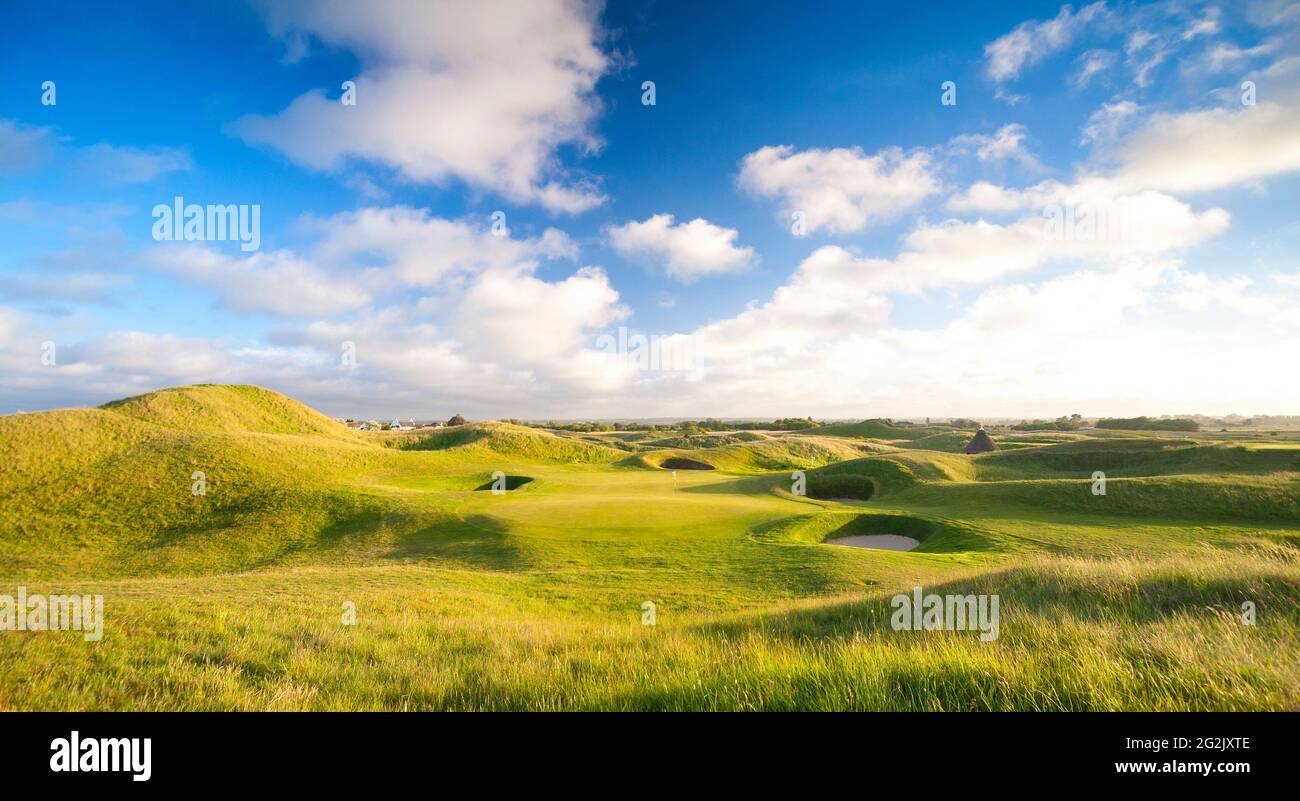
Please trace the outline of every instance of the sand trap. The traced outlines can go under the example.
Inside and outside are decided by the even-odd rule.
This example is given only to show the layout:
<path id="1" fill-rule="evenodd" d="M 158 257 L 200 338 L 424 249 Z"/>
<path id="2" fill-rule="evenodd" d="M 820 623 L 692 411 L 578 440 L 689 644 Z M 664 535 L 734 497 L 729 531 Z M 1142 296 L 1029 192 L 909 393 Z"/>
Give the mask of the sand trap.
<path id="1" fill-rule="evenodd" d="M 828 540 L 824 541 L 828 544 L 895 551 L 909 551 L 919 546 L 920 541 L 906 536 L 884 534 L 886 535 L 860 535 Z"/>

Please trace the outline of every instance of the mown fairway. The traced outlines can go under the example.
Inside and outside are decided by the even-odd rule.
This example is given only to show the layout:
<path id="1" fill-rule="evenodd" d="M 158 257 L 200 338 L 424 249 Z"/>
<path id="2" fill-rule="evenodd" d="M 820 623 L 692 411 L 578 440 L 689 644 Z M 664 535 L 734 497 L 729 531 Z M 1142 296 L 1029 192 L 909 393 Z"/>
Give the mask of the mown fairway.
<path id="1" fill-rule="evenodd" d="M 205 386 L 163 391 L 102 408 L 0 417 L 0 593 L 100 593 L 105 601 L 104 639 L 87 643 L 78 632 L 0 632 L 0 709 L 1292 709 L 1300 702 L 1300 441 L 1277 436 L 1242 442 L 1115 433 L 1024 436 L 1000 452 L 973 457 L 955 453 L 968 434 L 868 424 L 697 441 L 622 435 L 564 436 L 498 423 L 407 433 L 353 432 L 280 395 L 252 387 Z M 983 643 L 976 632 L 893 631 L 889 598 L 919 585 L 927 592 L 997 594 L 1001 599 L 1000 637 Z M 898 533 L 922 540 L 917 551 L 899 553 L 826 545 L 824 539 L 860 533 Z M 809 490 L 860 491 L 865 501 L 816 500 L 791 493 L 793 470 L 807 471 Z M 502 495 L 481 490 L 495 471 L 534 480 Z M 669 471 L 658 466 L 673 457 L 705 462 L 719 469 Z M 1109 475 L 1106 496 L 1091 493 L 1096 469 Z M 1242 622 L 1242 603 L 1256 605 L 1256 625 Z M 343 625 L 344 603 L 355 604 L 356 625 Z M 642 625 L 646 602 L 654 603 L 656 625 Z M 205 494 L 193 494 L 194 471 L 204 473 Z"/>

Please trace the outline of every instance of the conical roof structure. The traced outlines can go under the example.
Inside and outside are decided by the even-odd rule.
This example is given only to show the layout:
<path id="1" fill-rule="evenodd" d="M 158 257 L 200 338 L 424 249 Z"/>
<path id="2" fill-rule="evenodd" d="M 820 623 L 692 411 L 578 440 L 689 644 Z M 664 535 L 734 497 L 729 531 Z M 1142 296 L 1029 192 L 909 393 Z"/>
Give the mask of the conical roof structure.
<path id="1" fill-rule="evenodd" d="M 975 454 L 999 450 L 999 446 L 995 443 L 987 433 L 982 425 L 975 435 L 966 445 L 962 452 L 966 454 Z"/>

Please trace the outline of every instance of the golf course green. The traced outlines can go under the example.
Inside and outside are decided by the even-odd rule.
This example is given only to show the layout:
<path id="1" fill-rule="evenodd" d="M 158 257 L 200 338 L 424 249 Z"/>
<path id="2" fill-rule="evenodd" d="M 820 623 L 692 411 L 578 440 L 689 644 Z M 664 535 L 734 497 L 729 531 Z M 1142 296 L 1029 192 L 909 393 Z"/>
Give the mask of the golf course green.
<path id="1" fill-rule="evenodd" d="M 356 431 L 276 392 L 252 386 L 203 385 L 162 390 L 100 407 L 0 416 L 0 593 L 103 595 L 103 637 L 89 642 L 77 631 L 0 631 L 0 710 L 346 709 L 571 710 L 1264 710 L 1300 708 L 1300 432 L 1222 436 L 1091 430 L 999 436 L 1002 450 L 970 456 L 959 452 L 973 431 L 894 427 L 882 421 L 663 444 L 661 434 L 577 434 L 492 422 L 410 431 Z M 890 599 L 917 586 L 927 593 L 999 596 L 1001 620 L 996 640 L 974 631 L 895 629 Z M 907 537 L 920 543 L 908 552 L 829 544 L 827 540 L 878 536 Z M 491 491 L 494 472 L 509 478 L 503 491 Z"/>

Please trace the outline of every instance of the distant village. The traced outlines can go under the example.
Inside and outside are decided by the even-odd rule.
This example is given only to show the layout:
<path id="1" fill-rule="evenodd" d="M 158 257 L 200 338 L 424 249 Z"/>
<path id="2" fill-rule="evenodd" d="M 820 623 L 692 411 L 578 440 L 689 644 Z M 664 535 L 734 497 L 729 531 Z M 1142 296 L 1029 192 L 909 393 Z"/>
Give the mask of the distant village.
<path id="1" fill-rule="evenodd" d="M 461 415 L 457 414 L 445 422 L 439 421 L 417 421 L 410 419 L 403 421 L 396 417 L 389 423 L 372 420 L 363 421 L 346 418 L 341 420 L 347 427 L 354 430 L 374 431 L 409 430 L 452 427 L 466 424 L 467 420 Z"/>

